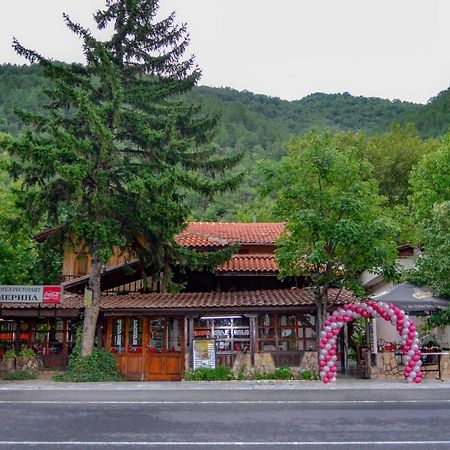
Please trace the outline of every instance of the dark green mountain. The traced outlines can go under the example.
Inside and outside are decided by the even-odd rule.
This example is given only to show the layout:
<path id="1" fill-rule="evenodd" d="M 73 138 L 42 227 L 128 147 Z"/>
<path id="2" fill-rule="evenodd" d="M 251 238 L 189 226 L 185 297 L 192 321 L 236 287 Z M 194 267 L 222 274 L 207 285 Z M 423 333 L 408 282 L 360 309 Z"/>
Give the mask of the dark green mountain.
<path id="1" fill-rule="evenodd" d="M 204 200 L 194 199 L 196 219 L 213 220 L 226 220 L 247 219 L 245 205 L 254 199 L 260 180 L 254 168 L 256 160 L 279 159 L 283 153 L 283 143 L 291 136 L 304 134 L 314 129 L 326 129 L 338 131 L 361 131 L 368 135 L 381 134 L 389 130 L 392 124 L 412 122 L 416 127 L 421 137 L 426 138 L 439 136 L 449 131 L 450 117 L 450 88 L 440 93 L 425 105 L 376 98 L 358 97 L 347 94 L 331 94 L 315 93 L 296 101 L 287 101 L 263 95 L 256 95 L 247 91 L 240 92 L 229 88 L 199 87 L 189 94 L 188 101 L 203 104 L 206 111 L 220 113 L 221 119 L 215 142 L 225 154 L 240 152 L 245 155 L 238 169 L 246 172 L 246 178 L 238 191 L 224 195 L 213 204 Z M 44 79 L 38 66 L 19 66 L 6 64 L 0 66 L 0 130 L 14 135 L 22 131 L 22 125 L 14 113 L 14 106 L 37 112 L 46 101 L 42 89 L 48 87 L 48 82 Z M 259 207 L 264 211 L 264 204 Z"/>

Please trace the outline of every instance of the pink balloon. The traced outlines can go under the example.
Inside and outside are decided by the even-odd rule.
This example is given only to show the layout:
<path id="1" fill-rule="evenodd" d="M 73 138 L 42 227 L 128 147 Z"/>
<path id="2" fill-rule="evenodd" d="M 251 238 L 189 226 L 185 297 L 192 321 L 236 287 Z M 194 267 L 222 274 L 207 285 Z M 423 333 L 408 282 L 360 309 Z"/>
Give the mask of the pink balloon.
<path id="1" fill-rule="evenodd" d="M 344 318 L 342 315 L 338 315 L 340 316 L 337 316 L 338 321 L 341 322 L 345 319 Z"/>
<path id="2" fill-rule="evenodd" d="M 337 336 L 340 332 L 340 330 L 341 329 L 337 328 L 332 331 L 332 332 L 334 336 Z"/>
<path id="3" fill-rule="evenodd" d="M 418 375 L 414 378 L 414 383 L 418 384 L 421 383 L 422 379 L 422 377 Z"/>
<path id="4" fill-rule="evenodd" d="M 325 344 L 322 342 L 320 342 L 320 345 L 319 345 L 321 349 L 324 349 L 326 344 Z"/>
<path id="5" fill-rule="evenodd" d="M 409 327 L 409 331 L 410 333 L 414 333 L 416 330 L 416 328 L 414 324 L 415 323 L 411 323 Z"/>

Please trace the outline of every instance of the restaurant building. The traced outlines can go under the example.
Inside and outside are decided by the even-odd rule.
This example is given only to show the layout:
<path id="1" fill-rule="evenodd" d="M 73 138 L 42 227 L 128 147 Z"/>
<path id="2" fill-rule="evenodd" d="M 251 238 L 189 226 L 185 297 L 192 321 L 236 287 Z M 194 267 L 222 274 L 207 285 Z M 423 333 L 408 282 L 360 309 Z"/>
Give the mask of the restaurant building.
<path id="1" fill-rule="evenodd" d="M 238 247 L 237 253 L 213 272 L 193 272 L 173 275 L 186 285 L 186 292 L 176 293 L 142 292 L 142 276 L 136 261 L 128 261 L 117 253 L 102 274 L 102 293 L 97 334 L 97 346 L 114 353 L 121 371 L 129 380 L 180 380 L 186 370 L 208 364 L 232 367 L 242 363 L 265 370 L 271 370 L 276 367 L 289 366 L 299 370 L 317 359 L 317 331 L 313 296 L 301 278 L 280 281 L 274 253 L 276 241 L 284 228 L 282 223 L 192 223 L 176 238 L 179 244 L 197 251 L 209 251 L 233 245 Z M 90 267 L 90 254 L 67 249 L 64 256 L 64 295 L 59 305 L 34 305 L 7 303 L 0 304 L 0 352 L 8 348 L 32 347 L 40 354 L 45 367 L 63 367 L 74 344 L 76 327 L 84 308 L 84 290 L 87 284 Z M 349 292 L 332 290 L 330 309 L 356 300 Z"/>

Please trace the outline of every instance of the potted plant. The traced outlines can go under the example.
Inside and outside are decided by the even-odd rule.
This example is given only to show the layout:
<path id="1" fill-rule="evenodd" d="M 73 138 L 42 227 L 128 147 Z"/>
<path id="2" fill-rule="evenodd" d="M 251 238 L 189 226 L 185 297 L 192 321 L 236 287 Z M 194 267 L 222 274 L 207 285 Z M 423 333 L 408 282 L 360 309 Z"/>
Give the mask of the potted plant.
<path id="1" fill-rule="evenodd" d="M 15 369 L 16 355 L 15 351 L 12 349 L 10 349 L 6 351 L 4 355 L 4 359 L 6 360 L 6 367 L 8 372 L 12 371 Z"/>

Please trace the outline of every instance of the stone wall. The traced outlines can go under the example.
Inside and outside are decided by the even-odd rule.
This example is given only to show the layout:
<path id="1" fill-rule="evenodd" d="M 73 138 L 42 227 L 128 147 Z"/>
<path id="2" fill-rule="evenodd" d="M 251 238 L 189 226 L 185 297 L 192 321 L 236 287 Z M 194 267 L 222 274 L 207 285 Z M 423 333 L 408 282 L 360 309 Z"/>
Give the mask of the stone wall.
<path id="1" fill-rule="evenodd" d="M 276 367 L 271 353 L 267 352 L 254 353 L 254 364 L 252 367 L 250 354 L 238 353 L 236 356 L 232 369 L 235 376 L 241 373 L 248 377 L 256 371 L 267 373 L 275 371 Z M 289 366 L 295 377 L 301 372 L 308 371 L 318 375 L 319 370 L 318 365 L 318 353 L 313 351 L 304 352 L 300 365 L 294 366 Z"/>
<path id="2" fill-rule="evenodd" d="M 400 357 L 396 356 L 394 352 L 385 352 L 376 354 L 376 365 L 370 364 L 370 354 L 366 353 L 364 364 L 368 365 L 369 371 L 368 369 L 369 378 L 383 381 L 404 380 L 404 366 L 401 362 Z M 429 363 L 425 362 L 423 365 L 423 371 L 424 379 L 435 379 L 439 377 L 438 367 L 437 363 L 433 363 L 433 356 L 430 354 Z M 450 377 L 450 355 L 446 354 L 440 356 L 441 358 L 441 378 L 445 379 Z M 421 354 L 425 357 L 426 353 Z"/>

